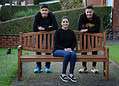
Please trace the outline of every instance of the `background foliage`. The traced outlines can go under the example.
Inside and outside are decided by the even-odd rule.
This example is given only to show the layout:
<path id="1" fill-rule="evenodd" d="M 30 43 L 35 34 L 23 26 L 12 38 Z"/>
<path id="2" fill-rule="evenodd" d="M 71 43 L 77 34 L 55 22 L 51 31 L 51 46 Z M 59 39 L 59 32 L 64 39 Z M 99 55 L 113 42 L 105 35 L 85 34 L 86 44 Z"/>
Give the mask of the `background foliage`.
<path id="1" fill-rule="evenodd" d="M 17 18 L 21 17 L 28 16 L 32 15 L 38 12 L 40 8 L 40 6 L 38 5 L 34 6 L 2 6 L 1 10 L 0 11 L 0 20 L 3 21 L 4 21 Z M 53 11 L 61 10 L 61 6 L 60 3 L 53 3 L 48 5 L 50 10 Z"/>
<path id="2" fill-rule="evenodd" d="M 25 17 L 13 20 L 8 21 L 0 24 L 0 28 L 1 32 L 0 30 L 0 35 L 5 34 L 19 34 L 19 32 L 28 32 L 32 31 L 32 26 L 34 18 L 34 14 L 33 16 Z M 83 9 L 72 9 L 72 10 L 56 11 L 55 13 L 59 26 L 60 24 L 60 23 L 62 16 L 68 16 L 70 21 L 70 28 L 75 30 L 77 29 L 78 21 L 79 16 L 83 13 Z M 110 18 L 105 18 L 108 17 L 109 17 L 111 13 L 111 7 L 95 7 L 94 9 L 97 15 L 100 16 L 101 20 L 101 28 L 100 30 L 101 32 L 104 31 L 106 26 L 109 22 L 108 20 L 107 22 L 107 19 L 110 20 Z"/>

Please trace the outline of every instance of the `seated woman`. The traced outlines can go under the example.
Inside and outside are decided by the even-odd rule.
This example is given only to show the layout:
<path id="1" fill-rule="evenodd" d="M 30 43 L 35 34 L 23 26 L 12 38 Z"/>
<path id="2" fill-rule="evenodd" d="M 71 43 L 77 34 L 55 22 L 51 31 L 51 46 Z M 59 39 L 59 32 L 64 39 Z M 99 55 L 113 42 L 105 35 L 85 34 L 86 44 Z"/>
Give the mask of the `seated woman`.
<path id="1" fill-rule="evenodd" d="M 73 82 L 76 82 L 76 78 L 75 78 L 73 73 L 74 73 L 75 64 L 76 60 L 76 54 L 74 50 L 74 49 L 76 46 L 76 38 L 74 32 L 71 30 L 70 30 L 68 26 L 69 26 L 69 21 L 67 17 L 63 17 L 61 23 L 61 28 L 59 29 L 55 32 L 54 41 L 54 47 L 53 56 L 58 57 L 64 57 L 62 72 L 62 74 L 60 76 L 61 80 L 65 82 L 69 82 L 67 81 L 69 80 Z M 69 73 L 67 76 L 66 73 L 67 68 L 69 62 L 70 62 L 70 66 Z"/>

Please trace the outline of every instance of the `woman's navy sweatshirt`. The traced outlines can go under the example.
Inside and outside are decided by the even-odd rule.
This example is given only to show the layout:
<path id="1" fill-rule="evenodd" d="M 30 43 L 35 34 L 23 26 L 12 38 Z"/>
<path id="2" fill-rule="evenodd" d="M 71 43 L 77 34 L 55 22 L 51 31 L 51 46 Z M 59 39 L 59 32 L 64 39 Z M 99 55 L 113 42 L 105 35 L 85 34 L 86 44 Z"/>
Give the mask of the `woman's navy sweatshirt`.
<path id="1" fill-rule="evenodd" d="M 54 50 L 64 50 L 64 48 L 71 48 L 73 50 L 76 46 L 76 37 L 73 31 L 69 29 L 67 30 L 59 29 L 55 32 L 54 41 Z"/>

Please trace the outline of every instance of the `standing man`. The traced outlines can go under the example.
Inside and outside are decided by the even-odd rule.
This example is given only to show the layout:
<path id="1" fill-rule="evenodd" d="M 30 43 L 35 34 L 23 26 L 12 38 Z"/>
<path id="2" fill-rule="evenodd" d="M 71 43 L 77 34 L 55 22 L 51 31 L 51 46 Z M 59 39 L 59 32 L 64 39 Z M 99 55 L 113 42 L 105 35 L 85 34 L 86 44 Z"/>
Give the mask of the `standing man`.
<path id="1" fill-rule="evenodd" d="M 34 32 L 45 31 L 50 31 L 57 30 L 58 29 L 58 25 L 55 17 L 53 13 L 49 11 L 48 6 L 45 4 L 44 3 L 41 7 L 40 12 L 38 12 L 35 16 L 35 18 L 33 26 L 33 30 Z M 36 62 L 36 67 L 35 65 L 34 73 L 39 73 L 43 72 L 41 65 L 41 62 Z M 45 71 L 46 73 L 50 73 L 51 72 L 50 67 L 50 62 L 46 62 L 45 67 Z M 40 52 L 36 52 L 37 55 L 40 55 L 42 53 Z M 50 53 L 45 53 L 48 54 Z"/>
<path id="2" fill-rule="evenodd" d="M 78 29 L 80 32 L 95 33 L 99 33 L 100 29 L 100 18 L 95 14 L 92 6 L 88 6 L 87 8 L 86 6 L 85 13 L 80 16 L 78 23 Z M 87 72 L 88 71 L 87 68 L 86 62 L 82 62 L 82 64 L 83 68 L 78 71 L 80 72 Z M 94 62 L 93 61 L 92 66 L 91 72 L 96 73 L 98 72 L 98 69 L 96 69 L 96 62 Z M 93 51 L 92 53 L 93 55 L 97 55 L 97 51 Z M 85 55 L 88 53 L 84 52 L 81 54 Z"/>

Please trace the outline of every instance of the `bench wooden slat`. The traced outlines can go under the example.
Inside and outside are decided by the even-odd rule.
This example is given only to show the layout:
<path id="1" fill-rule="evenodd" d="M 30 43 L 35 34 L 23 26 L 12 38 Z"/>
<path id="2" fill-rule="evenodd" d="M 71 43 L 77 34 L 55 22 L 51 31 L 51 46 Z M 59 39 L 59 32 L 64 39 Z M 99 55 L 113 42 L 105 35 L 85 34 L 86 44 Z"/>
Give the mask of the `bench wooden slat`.
<path id="1" fill-rule="evenodd" d="M 91 38 L 89 37 L 91 37 L 88 33 L 88 49 L 92 48 L 91 47 L 91 43 L 90 45 Z"/>
<path id="2" fill-rule="evenodd" d="M 60 62 L 64 60 L 64 58 L 62 57 L 56 57 L 49 55 L 32 55 L 28 56 L 23 56 L 21 57 L 21 61 L 26 62 L 30 62 L 28 61 L 34 62 L 38 61 L 47 62 L 51 61 L 54 62 Z M 92 61 L 90 62 L 94 61 L 98 62 L 102 61 L 106 61 L 107 60 L 104 56 L 94 55 L 84 56 L 86 55 L 77 55 L 77 62 L 81 62 L 82 60 L 85 61 Z"/>
<path id="3" fill-rule="evenodd" d="M 32 35 L 31 38 L 31 47 L 35 48 L 34 47 L 34 35 Z"/>
<path id="4" fill-rule="evenodd" d="M 99 41 L 99 47 L 102 48 L 102 38 L 100 36 Z"/>
<path id="5" fill-rule="evenodd" d="M 41 37 L 39 37 L 40 39 L 39 38 L 40 42 L 40 47 L 41 51 L 43 46 L 42 43 L 43 36 L 41 32 L 39 36 Z"/>
<path id="6" fill-rule="evenodd" d="M 24 46 L 25 48 L 27 44 L 27 40 L 25 35 L 24 37 Z"/>
<path id="7" fill-rule="evenodd" d="M 91 47 L 94 48 L 94 36 L 92 36 L 91 41 Z"/>
<path id="8" fill-rule="evenodd" d="M 80 49 L 82 49 L 82 34 L 81 32 L 80 39 Z"/>
<path id="9" fill-rule="evenodd" d="M 42 50 L 34 48 L 29 48 L 27 47 L 23 50 L 30 51 L 28 50 L 35 52 L 33 51 L 37 52 L 41 52 L 48 53 L 52 53 L 52 51 L 51 50 L 47 50 L 43 49 Z"/>
<path id="10" fill-rule="evenodd" d="M 42 41 L 43 41 L 43 45 L 45 50 L 47 47 L 46 43 L 47 43 L 46 39 L 47 41 L 46 36 L 48 35 L 44 34 L 43 35 L 44 37 Z"/>
<path id="11" fill-rule="evenodd" d="M 52 41 L 51 46 L 51 50 L 55 49 L 54 48 L 54 41 L 53 41 Z M 52 38 L 52 40 L 55 40 L 54 39 L 54 35 L 55 34 L 51 34 Z"/>
<path id="12" fill-rule="evenodd" d="M 34 42 L 35 46 L 36 50 L 38 47 L 38 41 L 39 37 L 38 39 L 38 33 L 36 33 L 35 38 L 35 44 Z"/>
<path id="13" fill-rule="evenodd" d="M 79 52 L 86 52 L 99 51 L 104 51 L 104 48 L 93 48 L 89 49 L 83 49 L 76 51 Z"/>
<path id="14" fill-rule="evenodd" d="M 95 46 L 97 49 L 98 45 L 98 37 L 96 35 L 95 40 Z"/>
<path id="15" fill-rule="evenodd" d="M 50 45 L 50 41 L 48 40 L 47 43 L 49 45 L 47 46 L 48 48 L 49 51 L 51 47 Z M 48 38 L 49 40 L 50 39 L 50 34 L 48 34 Z"/>
<path id="16" fill-rule="evenodd" d="M 30 36 L 28 36 L 28 44 L 27 42 L 28 46 L 29 48 L 30 46 L 30 42 L 31 44 L 30 40 Z"/>
<path id="17" fill-rule="evenodd" d="M 106 33 L 103 34 L 104 38 L 103 36 L 104 40 L 102 41 L 104 42 L 104 46 L 106 46 Z"/>
<path id="18" fill-rule="evenodd" d="M 87 44 L 87 38 L 86 34 L 82 35 L 84 36 L 84 41 L 83 39 L 84 43 L 83 41 L 84 44 L 83 48 L 85 51 Z"/>

